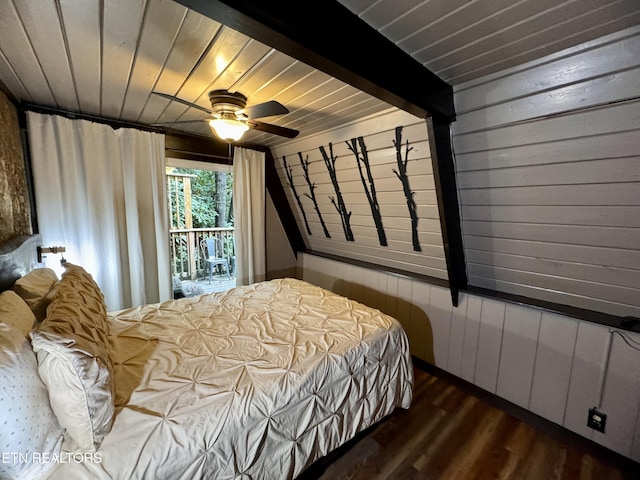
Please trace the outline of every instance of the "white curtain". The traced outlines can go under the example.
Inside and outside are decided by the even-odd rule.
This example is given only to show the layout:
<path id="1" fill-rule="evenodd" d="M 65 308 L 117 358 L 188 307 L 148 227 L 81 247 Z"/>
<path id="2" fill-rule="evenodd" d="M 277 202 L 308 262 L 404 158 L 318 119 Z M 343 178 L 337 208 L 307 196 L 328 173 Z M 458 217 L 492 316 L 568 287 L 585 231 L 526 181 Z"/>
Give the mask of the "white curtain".
<path id="1" fill-rule="evenodd" d="M 266 280 L 265 234 L 265 153 L 253 150 L 240 148 L 235 148 L 233 163 L 233 197 L 236 256 L 236 271 L 237 285 L 245 285 Z"/>
<path id="2" fill-rule="evenodd" d="M 164 135 L 131 129 L 114 129 L 107 125 L 28 112 L 28 124 L 38 226 L 45 246 L 66 246 L 65 258 L 70 262 L 83 266 L 94 278 L 103 292 L 108 309 L 113 310 L 162 301 L 171 298 L 171 283 L 168 236 L 168 220 L 164 166 Z M 48 255 L 47 266 L 60 268 L 57 256 Z"/>

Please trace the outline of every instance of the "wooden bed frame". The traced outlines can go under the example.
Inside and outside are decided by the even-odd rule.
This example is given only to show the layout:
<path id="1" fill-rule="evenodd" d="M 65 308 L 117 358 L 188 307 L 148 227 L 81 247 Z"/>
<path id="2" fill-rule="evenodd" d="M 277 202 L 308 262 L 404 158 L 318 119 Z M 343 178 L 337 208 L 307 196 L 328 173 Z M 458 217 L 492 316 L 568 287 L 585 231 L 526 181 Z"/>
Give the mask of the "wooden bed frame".
<path id="1" fill-rule="evenodd" d="M 38 248 L 41 244 L 41 235 L 37 234 L 33 235 L 26 235 L 14 237 L 0 246 L 0 292 L 9 289 L 15 282 L 19 278 L 38 266 Z"/>

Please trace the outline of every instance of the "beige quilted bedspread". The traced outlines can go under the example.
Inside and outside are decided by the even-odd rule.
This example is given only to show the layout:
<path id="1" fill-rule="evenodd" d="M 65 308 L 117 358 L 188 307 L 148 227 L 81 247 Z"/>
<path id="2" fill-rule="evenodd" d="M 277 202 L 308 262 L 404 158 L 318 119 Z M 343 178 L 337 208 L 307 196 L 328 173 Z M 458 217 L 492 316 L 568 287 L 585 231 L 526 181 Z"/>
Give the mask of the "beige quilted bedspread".
<path id="1" fill-rule="evenodd" d="M 413 377 L 407 338 L 398 321 L 375 310 L 304 282 L 289 278 L 237 288 L 225 293 L 200 296 L 110 313 L 112 356 L 115 370 L 117 415 L 113 427 L 98 452 L 100 462 L 62 464 L 52 476 L 62 479 L 112 478 L 117 479 L 292 479 L 313 462 L 399 407 L 410 407 Z"/>

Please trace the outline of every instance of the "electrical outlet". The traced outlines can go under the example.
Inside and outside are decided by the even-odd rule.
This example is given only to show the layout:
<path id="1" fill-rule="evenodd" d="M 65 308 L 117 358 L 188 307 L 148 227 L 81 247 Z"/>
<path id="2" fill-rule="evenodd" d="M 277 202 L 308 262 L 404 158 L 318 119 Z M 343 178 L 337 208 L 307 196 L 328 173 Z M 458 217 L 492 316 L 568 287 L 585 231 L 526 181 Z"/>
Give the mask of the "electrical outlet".
<path id="1" fill-rule="evenodd" d="M 590 409 L 589 410 L 589 414 L 587 424 L 587 426 L 604 434 L 605 430 L 606 421 L 607 415 L 599 411 L 595 407 Z"/>

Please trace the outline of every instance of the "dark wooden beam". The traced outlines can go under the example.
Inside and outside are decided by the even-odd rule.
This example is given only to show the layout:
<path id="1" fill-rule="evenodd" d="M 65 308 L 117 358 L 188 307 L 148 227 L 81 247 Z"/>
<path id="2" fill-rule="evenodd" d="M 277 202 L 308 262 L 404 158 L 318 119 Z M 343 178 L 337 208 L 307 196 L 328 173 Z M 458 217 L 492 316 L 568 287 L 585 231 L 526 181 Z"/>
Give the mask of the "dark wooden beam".
<path id="1" fill-rule="evenodd" d="M 452 87 L 360 19 L 337 1 L 324 0 L 293 2 L 282 0 L 242 0 L 176 0 L 181 4 L 336 78 L 395 106 L 422 118 L 434 115 L 452 122 L 455 118 Z"/>
<path id="2" fill-rule="evenodd" d="M 228 164 L 232 163 L 232 151 L 229 144 L 212 138 L 207 138 L 167 132 L 165 136 L 165 153 L 169 157 L 189 159 L 214 163 L 219 163 Z"/>
<path id="3" fill-rule="evenodd" d="M 457 307 L 460 291 L 466 288 L 467 280 L 464 251 L 463 247 L 457 188 L 456 176 L 450 137 L 450 123 L 437 117 L 427 119 L 427 124 L 436 192 L 447 268 L 453 305 Z"/>

